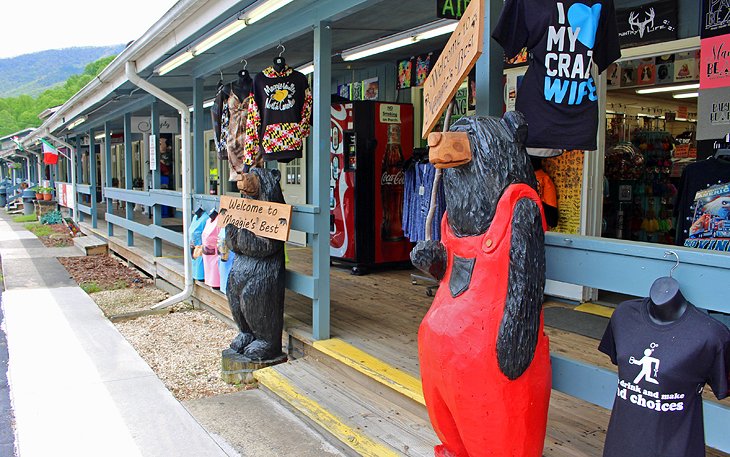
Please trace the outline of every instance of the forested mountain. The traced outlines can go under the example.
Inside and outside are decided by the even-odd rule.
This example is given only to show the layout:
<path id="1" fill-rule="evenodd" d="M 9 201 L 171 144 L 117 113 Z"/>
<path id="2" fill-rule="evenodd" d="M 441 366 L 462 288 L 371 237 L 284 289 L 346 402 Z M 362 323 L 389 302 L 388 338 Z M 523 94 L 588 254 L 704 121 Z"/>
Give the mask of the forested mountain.
<path id="1" fill-rule="evenodd" d="M 49 50 L 8 58 L 0 59 L 0 97 L 10 97 L 22 95 L 36 96 L 48 89 L 65 81 L 72 75 L 81 73 L 86 65 L 103 57 L 118 54 L 125 47 L 122 45 L 101 47 L 78 47 L 55 50 Z"/>
<path id="2" fill-rule="evenodd" d="M 0 98 L 0 136 L 7 135 L 26 128 L 40 126 L 41 120 L 37 117 L 43 110 L 62 104 L 82 88 L 113 60 L 114 56 L 108 56 L 86 65 L 82 73 L 70 76 L 63 84 L 46 90 L 36 97 L 25 95 L 7 98 Z"/>

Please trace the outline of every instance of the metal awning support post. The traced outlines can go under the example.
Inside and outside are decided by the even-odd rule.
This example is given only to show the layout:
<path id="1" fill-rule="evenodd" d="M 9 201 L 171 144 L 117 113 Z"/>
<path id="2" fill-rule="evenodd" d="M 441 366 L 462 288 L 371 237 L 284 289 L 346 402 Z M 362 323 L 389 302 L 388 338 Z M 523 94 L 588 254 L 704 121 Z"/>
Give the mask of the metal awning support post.
<path id="1" fill-rule="evenodd" d="M 105 180 L 105 187 L 110 188 L 112 187 L 112 179 L 111 130 L 110 123 L 106 122 L 104 125 L 104 140 L 105 168 L 104 172 Z M 113 203 L 112 199 L 105 195 L 106 203 L 106 214 L 113 214 Z M 112 223 L 107 220 L 107 233 L 110 238 L 114 233 L 114 227 Z"/>
<path id="2" fill-rule="evenodd" d="M 79 222 L 78 199 L 77 193 L 76 158 L 76 148 L 64 141 L 53 135 L 47 130 L 46 131 L 43 136 L 47 137 L 59 144 L 69 149 L 69 153 L 71 158 L 71 180 L 73 200 L 73 220 L 76 224 Z"/>
<path id="3" fill-rule="evenodd" d="M 154 169 L 151 173 L 152 183 L 152 189 L 161 189 L 160 157 L 162 152 L 159 149 L 160 134 L 159 117 L 159 103 L 155 100 L 151 105 L 151 114 L 150 112 L 152 131 L 152 135 L 154 139 L 157 152 L 154 158 L 150 155 L 150 166 L 151 168 L 154 160 Z M 162 226 L 162 209 L 161 205 L 157 204 L 152 206 L 152 211 L 153 225 Z M 157 237 L 153 239 L 153 254 L 156 258 L 162 256 L 162 239 Z"/>
<path id="4" fill-rule="evenodd" d="M 97 218 L 96 179 L 97 175 L 96 170 L 96 154 L 95 133 L 95 129 L 89 129 L 89 157 L 88 166 L 89 172 L 90 196 L 91 220 L 92 228 L 96 229 L 98 223 Z"/>
<path id="5" fill-rule="evenodd" d="M 501 117 L 502 111 L 504 94 L 502 68 L 503 70 L 503 50 L 499 44 L 491 38 L 489 31 L 494 30 L 502 11 L 504 4 L 503 0 L 485 0 L 485 19 L 484 24 L 485 32 L 483 38 L 484 42 L 483 53 L 476 62 L 476 114 L 482 116 L 490 116 Z"/>
<path id="6" fill-rule="evenodd" d="M 189 239 L 189 226 L 191 219 L 191 184 L 190 147 L 190 113 L 186 104 L 170 95 L 166 92 L 139 77 L 136 71 L 136 62 L 128 61 L 125 66 L 126 76 L 129 81 L 164 102 L 178 110 L 181 117 L 181 141 L 182 145 L 181 158 L 183 171 L 182 178 L 183 239 L 186 244 Z M 167 307 L 180 302 L 192 296 L 193 287 L 191 253 L 184 245 L 183 250 L 184 278 L 184 288 L 182 292 L 167 299 L 152 307 L 155 309 Z"/>
<path id="7" fill-rule="evenodd" d="M 317 288 L 313 302 L 313 339 L 318 340 L 330 338 L 330 288 L 329 215 L 328 207 L 330 162 L 329 158 L 331 103 L 330 91 L 331 85 L 331 69 L 332 35 L 329 23 L 319 22 L 314 30 L 314 54 L 313 127 L 312 131 L 313 159 L 313 204 L 318 210 L 315 219 L 315 232 L 313 236 L 313 274 Z"/>
<path id="8" fill-rule="evenodd" d="M 74 169 L 77 183 L 73 188 L 73 197 L 75 203 L 80 199 L 77 189 L 79 182 L 83 183 L 84 179 L 83 175 L 82 156 L 81 151 L 82 139 L 80 135 L 77 135 L 75 139 L 76 147 L 73 153 L 73 157 L 75 157 L 75 161 L 73 162 L 72 167 Z M 78 210 L 78 205 L 75 205 L 74 216 L 77 221 L 83 222 L 85 218 L 83 213 Z"/>
<path id="9" fill-rule="evenodd" d="M 132 145 L 131 120 L 131 113 L 125 113 L 123 122 L 124 130 L 123 134 L 124 142 L 124 150 L 125 160 L 124 167 L 125 171 L 124 188 L 130 191 L 133 187 Z M 125 204 L 125 216 L 128 221 L 134 221 L 134 204 L 127 201 Z M 134 246 L 134 231 L 127 229 L 127 246 Z"/>

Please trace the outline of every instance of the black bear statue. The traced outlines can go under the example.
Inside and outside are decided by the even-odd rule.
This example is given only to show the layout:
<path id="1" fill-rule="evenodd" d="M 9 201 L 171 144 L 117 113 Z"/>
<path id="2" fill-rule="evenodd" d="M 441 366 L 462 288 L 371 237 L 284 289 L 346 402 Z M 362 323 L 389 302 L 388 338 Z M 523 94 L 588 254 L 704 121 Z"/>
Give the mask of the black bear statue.
<path id="1" fill-rule="evenodd" d="M 244 228 L 240 229 L 229 223 L 226 227 L 226 246 L 236 254 L 229 276 L 226 294 L 232 314 L 240 332 L 230 344 L 231 349 L 252 360 L 273 360 L 282 354 L 282 338 L 285 284 L 285 263 L 284 242 L 259 236 Z M 285 203 L 280 184 L 280 172 L 274 169 L 252 168 L 243 178 L 247 190 L 242 193 L 243 197 L 279 203 Z"/>

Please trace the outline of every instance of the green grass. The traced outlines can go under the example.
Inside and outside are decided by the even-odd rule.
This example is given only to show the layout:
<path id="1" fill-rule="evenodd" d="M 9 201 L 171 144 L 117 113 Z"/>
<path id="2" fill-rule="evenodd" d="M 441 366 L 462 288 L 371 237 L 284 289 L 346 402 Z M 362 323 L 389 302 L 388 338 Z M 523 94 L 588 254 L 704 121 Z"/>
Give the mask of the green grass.
<path id="1" fill-rule="evenodd" d="M 116 280 L 112 285 L 100 284 L 95 281 L 88 281 L 84 282 L 79 285 L 87 294 L 91 294 L 97 292 L 108 290 L 113 290 L 124 289 L 128 287 L 125 281 L 121 280 Z"/>
<path id="2" fill-rule="evenodd" d="M 54 233 L 53 229 L 49 226 L 41 224 L 36 222 L 37 223 L 33 223 L 25 224 L 25 229 L 30 231 L 38 237 L 49 236 Z"/>
<path id="3" fill-rule="evenodd" d="M 88 294 L 94 293 L 103 290 L 97 282 L 93 281 L 88 281 L 90 282 L 84 282 L 79 285 L 82 290 L 83 290 Z"/>
<path id="4" fill-rule="evenodd" d="M 32 222 L 36 222 L 37 218 L 35 214 L 31 214 L 33 215 L 22 215 L 14 216 L 13 218 L 13 222 L 18 223 Z"/>

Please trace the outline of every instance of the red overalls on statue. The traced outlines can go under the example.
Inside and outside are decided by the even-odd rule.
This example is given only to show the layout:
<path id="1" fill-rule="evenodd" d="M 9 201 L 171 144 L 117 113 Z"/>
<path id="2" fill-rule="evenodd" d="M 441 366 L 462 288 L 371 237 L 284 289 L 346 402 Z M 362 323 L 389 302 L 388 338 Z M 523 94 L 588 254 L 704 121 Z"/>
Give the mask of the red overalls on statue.
<path id="1" fill-rule="evenodd" d="M 447 269 L 431 307 L 420 325 L 418 336 L 420 366 L 424 395 L 431 422 L 443 445 L 436 447 L 436 455 L 459 457 L 463 456 L 536 457 L 542 455 L 551 385 L 551 372 L 548 338 L 543 331 L 543 316 L 541 311 L 538 338 L 533 360 L 525 372 L 513 381 L 502 373 L 498 365 L 496 346 L 508 291 L 512 216 L 517 202 L 522 198 L 529 198 L 541 206 L 536 192 L 526 184 L 514 184 L 507 188 L 498 203 L 493 221 L 485 234 L 469 237 L 456 238 L 447 222 L 448 213 L 442 219 L 442 240 L 448 255 Z M 449 283 L 454 264 L 454 255 L 475 261 L 468 290 L 452 298 Z"/>

